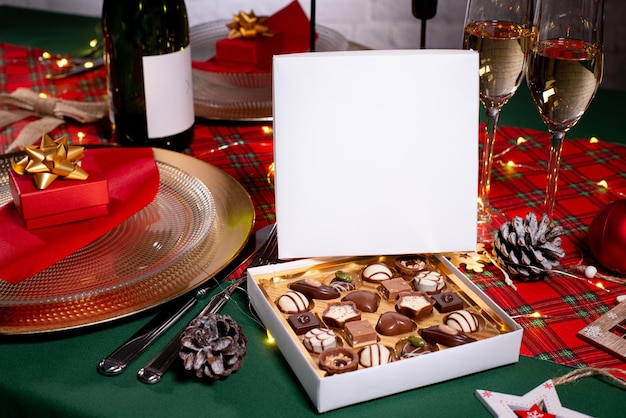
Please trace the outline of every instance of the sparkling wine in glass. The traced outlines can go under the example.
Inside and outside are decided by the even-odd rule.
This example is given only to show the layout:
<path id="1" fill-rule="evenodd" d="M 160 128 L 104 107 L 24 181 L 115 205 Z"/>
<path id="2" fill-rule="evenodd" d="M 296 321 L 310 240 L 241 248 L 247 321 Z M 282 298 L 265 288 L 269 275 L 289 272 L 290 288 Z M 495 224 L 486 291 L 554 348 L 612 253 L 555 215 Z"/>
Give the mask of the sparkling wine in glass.
<path id="1" fill-rule="evenodd" d="M 544 203 L 547 215 L 553 219 L 561 152 L 566 132 L 578 122 L 590 104 L 602 79 L 603 67 L 603 0 L 537 0 L 534 23 L 536 34 L 527 62 L 527 82 L 533 100 L 550 134 L 550 154 L 548 164 L 548 181 Z"/>
<path id="2" fill-rule="evenodd" d="M 484 138 L 480 159 L 478 201 L 478 233 L 477 237 L 479 242 L 491 242 L 493 238 L 492 233 L 506 220 L 503 213 L 490 205 L 489 199 L 493 152 L 499 114 L 502 108 L 515 93 L 523 78 L 526 59 L 532 37 L 532 0 L 468 0 L 464 27 L 463 48 L 477 51 L 479 55 L 480 99 L 486 111 L 486 120 Z"/>

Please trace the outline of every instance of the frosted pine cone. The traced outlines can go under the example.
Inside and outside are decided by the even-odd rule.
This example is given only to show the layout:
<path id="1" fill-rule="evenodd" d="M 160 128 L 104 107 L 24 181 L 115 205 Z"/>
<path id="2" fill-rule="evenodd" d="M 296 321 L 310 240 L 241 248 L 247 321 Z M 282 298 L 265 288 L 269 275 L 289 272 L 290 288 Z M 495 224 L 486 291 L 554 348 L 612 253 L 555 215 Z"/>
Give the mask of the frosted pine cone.
<path id="1" fill-rule="evenodd" d="M 534 213 L 529 212 L 524 220 L 520 217 L 516 217 L 510 222 L 506 222 L 494 235 L 493 252 L 502 268 L 516 278 L 523 280 L 538 280 L 560 264 L 559 259 L 565 256 L 565 251 L 561 248 L 563 228 L 553 225 L 545 213 L 539 223 Z"/>
<path id="2" fill-rule="evenodd" d="M 228 315 L 210 314 L 194 319 L 185 330 L 181 338 L 181 347 L 179 355 L 183 361 L 183 365 L 186 370 L 195 370 L 197 378 L 206 376 L 213 381 L 227 376 L 241 367 L 243 362 L 243 358 L 246 354 L 247 337 L 243 334 L 241 326 Z"/>

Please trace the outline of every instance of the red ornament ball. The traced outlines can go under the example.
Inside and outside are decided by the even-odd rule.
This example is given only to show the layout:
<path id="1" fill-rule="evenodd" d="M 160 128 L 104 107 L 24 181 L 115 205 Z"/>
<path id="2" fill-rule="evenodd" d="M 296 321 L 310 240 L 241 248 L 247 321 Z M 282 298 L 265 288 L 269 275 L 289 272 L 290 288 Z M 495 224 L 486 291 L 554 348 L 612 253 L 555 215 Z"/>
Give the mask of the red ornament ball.
<path id="1" fill-rule="evenodd" d="M 603 208 L 596 214 L 589 227 L 589 242 L 591 250 L 594 256 L 601 265 L 608 269 L 618 273 L 626 273 L 626 199 L 612 202 Z"/>

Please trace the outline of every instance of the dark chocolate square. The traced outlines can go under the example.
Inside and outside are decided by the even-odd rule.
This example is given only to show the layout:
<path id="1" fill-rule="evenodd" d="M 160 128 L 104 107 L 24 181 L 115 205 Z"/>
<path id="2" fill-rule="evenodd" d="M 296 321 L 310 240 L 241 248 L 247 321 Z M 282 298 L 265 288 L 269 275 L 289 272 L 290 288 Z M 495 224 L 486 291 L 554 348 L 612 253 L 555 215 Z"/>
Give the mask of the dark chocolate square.
<path id="1" fill-rule="evenodd" d="M 453 311 L 463 309 L 463 302 L 457 294 L 453 292 L 443 292 L 443 293 L 432 295 L 431 296 L 435 301 L 435 308 L 441 313 L 445 313 Z"/>
<path id="2" fill-rule="evenodd" d="M 310 312 L 305 312 L 301 313 L 298 313 L 288 316 L 288 322 L 294 330 L 297 335 L 301 335 L 307 332 L 312 329 L 317 328 L 321 325 L 318 320 L 314 314 Z"/>

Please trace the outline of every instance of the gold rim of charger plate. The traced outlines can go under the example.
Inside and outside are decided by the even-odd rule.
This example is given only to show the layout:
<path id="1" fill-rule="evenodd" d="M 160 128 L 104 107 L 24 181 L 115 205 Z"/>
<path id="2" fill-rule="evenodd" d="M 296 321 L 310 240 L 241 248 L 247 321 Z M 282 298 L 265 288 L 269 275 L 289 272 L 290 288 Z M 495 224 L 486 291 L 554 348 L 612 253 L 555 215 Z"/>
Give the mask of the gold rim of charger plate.
<path id="1" fill-rule="evenodd" d="M 169 301 L 199 286 L 223 268 L 239 254 L 250 236 L 255 220 L 254 207 L 250 197 L 243 187 L 233 178 L 221 170 L 198 159 L 168 150 L 154 149 L 155 160 L 180 169 L 200 180 L 211 191 L 216 207 L 215 220 L 207 237 L 185 258 L 158 273 L 136 283 L 84 298 L 56 303 L 28 304 L 0 307 L 0 335 L 34 334 L 82 328 L 112 321 L 145 311 Z"/>

